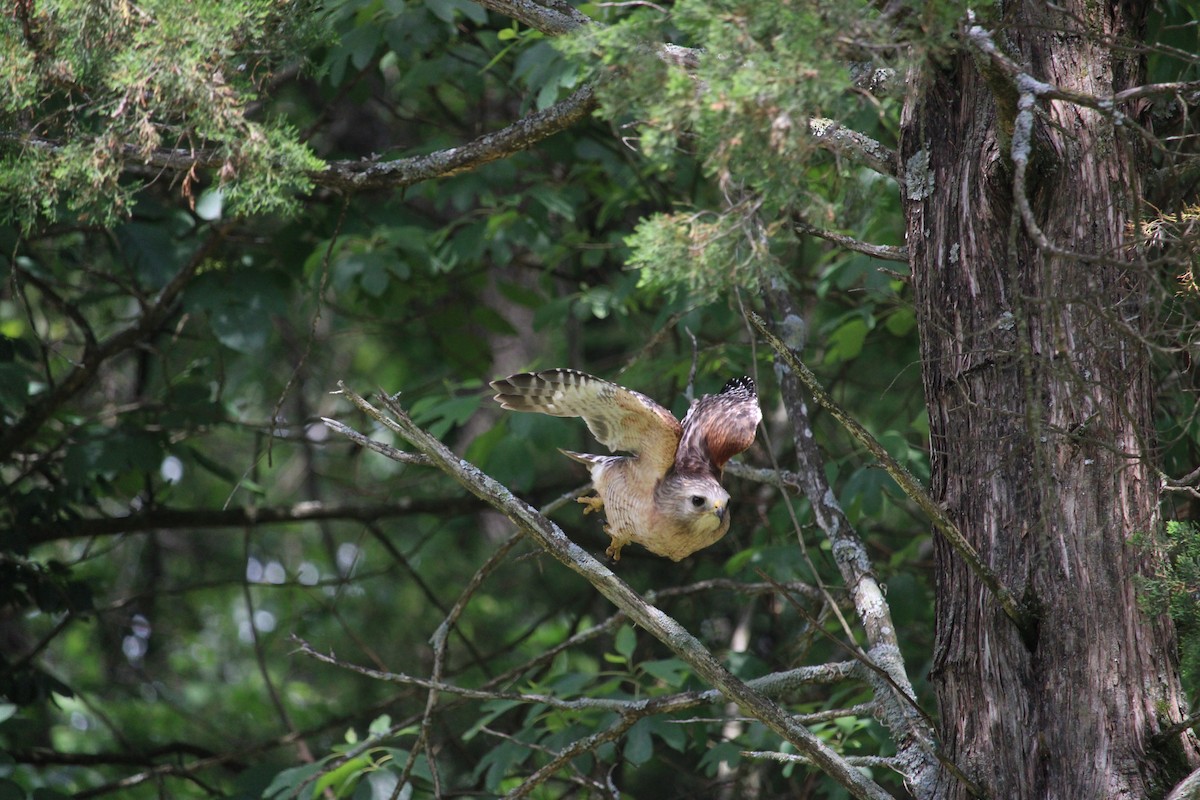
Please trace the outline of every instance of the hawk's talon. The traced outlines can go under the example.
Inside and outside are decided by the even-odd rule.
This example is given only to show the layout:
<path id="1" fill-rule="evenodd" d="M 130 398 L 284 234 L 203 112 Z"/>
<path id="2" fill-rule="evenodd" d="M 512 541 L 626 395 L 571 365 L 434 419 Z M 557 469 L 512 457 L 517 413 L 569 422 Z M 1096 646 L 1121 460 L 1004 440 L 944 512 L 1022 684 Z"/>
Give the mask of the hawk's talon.
<path id="1" fill-rule="evenodd" d="M 612 540 L 605 552 L 607 556 L 611 558 L 614 562 L 619 562 L 622 548 L 625 543 L 618 540 L 613 536 L 610 526 L 606 524 L 603 528 L 604 532 L 609 535 Z"/>
<path id="2" fill-rule="evenodd" d="M 585 515 L 595 512 L 600 512 L 603 508 L 603 500 L 599 496 L 578 497 L 575 501 L 585 506 L 583 513 Z"/>

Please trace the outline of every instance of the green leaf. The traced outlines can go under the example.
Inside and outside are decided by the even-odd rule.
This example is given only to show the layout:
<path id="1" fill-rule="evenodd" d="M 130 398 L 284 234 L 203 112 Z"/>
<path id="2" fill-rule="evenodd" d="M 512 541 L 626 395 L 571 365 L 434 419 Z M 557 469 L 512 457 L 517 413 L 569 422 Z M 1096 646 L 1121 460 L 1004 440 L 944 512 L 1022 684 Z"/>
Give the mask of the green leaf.
<path id="1" fill-rule="evenodd" d="M 841 325 L 830 335 L 827 342 L 828 348 L 825 359 L 825 364 L 833 364 L 853 360 L 861 354 L 868 331 L 868 327 L 865 321 L 860 317 L 854 317 Z"/>
<path id="2" fill-rule="evenodd" d="M 196 448 L 187 447 L 183 448 L 199 466 L 232 486 L 237 486 L 260 496 L 264 496 L 267 492 L 262 485 L 246 477 L 239 476 L 224 465 L 215 461 Z"/>
<path id="3" fill-rule="evenodd" d="M 700 761 L 698 766 L 702 768 L 705 774 L 710 777 L 716 775 L 719 765 L 723 762 L 728 763 L 731 767 L 736 766 L 740 763 L 741 759 L 740 753 L 743 748 L 732 742 L 721 742 L 708 749 Z"/>
<path id="4" fill-rule="evenodd" d="M 684 727 L 667 718 L 657 716 L 648 718 L 653 735 L 661 739 L 670 747 L 678 752 L 684 752 L 687 746 L 688 739 Z"/>
<path id="5" fill-rule="evenodd" d="M 481 729 L 487 726 L 498 717 L 510 710 L 524 705 L 524 703 L 514 700 L 497 700 L 484 703 L 483 708 L 485 712 L 461 737 L 464 742 L 469 741 L 476 736 Z"/>
<path id="6" fill-rule="evenodd" d="M 364 69 L 371 61 L 380 42 L 380 34 L 378 28 L 372 25 L 361 25 L 354 28 L 342 37 L 341 48 L 345 51 L 354 67 L 359 70 Z M 334 82 L 340 83 L 340 79 Z"/>
<path id="7" fill-rule="evenodd" d="M 187 256 L 172 238 L 168 230 L 162 225 L 133 222 L 120 226 L 115 232 L 126 260 L 133 268 L 139 279 L 154 289 L 161 289 L 180 268 Z"/>
<path id="8" fill-rule="evenodd" d="M 632 656 L 636 646 L 636 633 L 630 625 L 626 624 L 621 626 L 616 635 L 614 641 L 614 647 L 617 653 L 624 657 L 627 662 L 632 660 Z"/>
<path id="9" fill-rule="evenodd" d="M 524 763 L 533 752 L 529 748 L 513 741 L 504 741 L 484 755 L 475 769 L 474 775 L 475 781 L 483 775 L 485 788 L 490 792 L 495 792 L 501 782 L 517 767 Z"/>
<path id="10" fill-rule="evenodd" d="M 282 275 L 271 271 L 247 269 L 243 270 L 216 270 L 197 276 L 185 292 L 185 305 L 190 311 L 207 315 L 212 332 L 222 344 L 238 352 L 253 354 L 261 352 L 274 330 L 274 315 L 282 314 L 286 309 L 286 282 Z"/>
<path id="11" fill-rule="evenodd" d="M 69 800 L 71 796 L 57 791 L 56 790 L 43 787 L 40 787 L 33 790 L 30 796 L 30 800 Z"/>
<path id="12" fill-rule="evenodd" d="M 441 439 L 453 426 L 465 424 L 476 411 L 483 398 L 476 394 L 459 397 L 431 397 L 423 398 L 412 405 L 410 413 L 414 421 L 419 425 L 427 428 L 432 435 Z"/>
<path id="13" fill-rule="evenodd" d="M 371 758 L 368 754 L 363 754 L 348 760 L 337 767 L 323 774 L 314 782 L 311 792 L 311 797 L 315 800 L 323 795 L 327 789 L 332 789 L 336 797 L 344 797 L 348 795 L 365 773 L 375 768 Z"/>
<path id="14" fill-rule="evenodd" d="M 72 482 L 86 482 L 96 475 L 111 479 L 118 476 L 153 472 L 157 471 L 165 454 L 164 444 L 158 434 L 146 430 L 91 428 L 82 430 L 80 438 L 69 446 L 63 464 L 65 473 Z"/>
<path id="15" fill-rule="evenodd" d="M 632 726 L 626 734 L 625 745 L 622 753 L 628 761 L 636 767 L 649 761 L 653 754 L 653 744 L 651 736 L 650 718 L 640 720 Z"/>
<path id="16" fill-rule="evenodd" d="M 885 328 L 896 337 L 905 337 L 915 326 L 915 314 L 912 308 L 907 306 L 898 308 L 886 318 Z"/>
<path id="17" fill-rule="evenodd" d="M 0 408 L 14 412 L 24 408 L 28 400 L 32 374 L 24 365 L 13 363 L 0 363 Z"/>
<path id="18" fill-rule="evenodd" d="M 262 797 L 269 800 L 297 797 L 304 785 L 320 772 L 324 765 L 324 761 L 317 762 L 287 769 L 277 774 L 270 784 L 264 791 Z"/>
<path id="19" fill-rule="evenodd" d="M 547 300 L 541 292 L 513 282 L 498 280 L 496 286 L 499 291 L 506 299 L 531 309 L 537 309 Z"/>
<path id="20" fill-rule="evenodd" d="M 642 670 L 673 688 L 680 688 L 691 673 L 690 667 L 684 662 L 676 658 L 658 660 L 644 661 L 638 664 L 638 668 Z"/>

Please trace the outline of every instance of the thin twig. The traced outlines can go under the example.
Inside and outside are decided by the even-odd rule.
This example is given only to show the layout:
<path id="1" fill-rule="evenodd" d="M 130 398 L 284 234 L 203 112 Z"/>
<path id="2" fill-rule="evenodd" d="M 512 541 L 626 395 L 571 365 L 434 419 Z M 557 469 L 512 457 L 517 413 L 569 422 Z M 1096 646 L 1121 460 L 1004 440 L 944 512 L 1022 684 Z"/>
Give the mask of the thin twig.
<path id="1" fill-rule="evenodd" d="M 597 732 L 574 742 L 566 748 L 555 758 L 523 780 L 519 786 L 504 796 L 506 800 L 517 800 L 528 795 L 531 791 L 554 775 L 559 770 L 575 758 L 621 736 L 637 721 L 638 717 L 631 715 L 625 715 L 620 717 L 605 730 Z"/>
<path id="2" fill-rule="evenodd" d="M 464 512 L 480 509 L 480 504 L 472 498 L 454 497 L 415 498 L 410 496 L 399 496 L 389 502 L 372 505 L 347 505 L 314 501 L 304 501 L 288 506 L 236 506 L 223 509 L 189 509 L 166 507 L 153 507 L 123 516 L 74 520 L 70 525 L 43 525 L 31 526 L 22 530 L 32 545 L 73 538 L 93 538 L 158 530 L 203 528 L 216 529 L 333 520 L 370 521 L 439 511 Z M 0 536 L 5 535 L 9 529 L 0 529 Z"/>
<path id="3" fill-rule="evenodd" d="M 1013 594 L 984 562 L 978 553 L 945 512 L 908 471 L 894 459 L 876 439 L 828 395 L 813 374 L 769 328 L 761 317 L 751 311 L 749 317 L 753 325 L 789 368 L 804 384 L 816 402 L 828 411 L 858 441 L 870 452 L 910 499 L 917 503 L 938 530 L 996 598 L 1004 612 L 1024 632 L 1030 623 Z"/>
<path id="4" fill-rule="evenodd" d="M 614 699 L 591 697 L 565 698 L 539 693 L 470 688 L 440 680 L 381 670 L 344 661 L 333 654 L 320 653 L 305 640 L 293 636 L 296 652 L 320 662 L 376 680 L 480 701 L 507 701 L 533 705 L 541 705 L 564 711 L 604 711 L 626 714 L 648 715 L 680 711 L 724 701 L 719 689 L 691 691 L 634 700 Z M 746 685 L 763 696 L 780 697 L 806 686 L 835 684 L 861 675 L 860 665 L 855 660 L 799 667 L 747 681 Z"/>
<path id="5" fill-rule="evenodd" d="M 852 251 L 864 254 L 878 259 L 906 263 L 908 259 L 908 247 L 899 247 L 884 245 L 878 245 L 858 240 L 846 235 L 813 226 L 799 219 L 793 219 L 793 227 L 799 232 L 818 237 L 834 243 Z M 894 276 L 907 281 L 909 276 L 889 271 Z"/>
<path id="6" fill-rule="evenodd" d="M 345 436 L 356 443 L 398 462 L 417 465 L 429 466 L 433 463 L 427 456 L 405 452 L 387 444 L 371 438 L 359 432 L 339 421 L 328 418 L 322 416 L 321 421 L 332 430 Z"/>
<path id="7" fill-rule="evenodd" d="M 439 441 L 415 425 L 407 414 L 399 413 L 392 420 L 355 393 L 338 384 L 354 405 L 389 428 L 399 428 L 401 435 L 433 460 L 439 468 L 470 491 L 503 513 L 552 556 L 584 578 L 629 616 L 630 620 L 647 630 L 690 666 L 698 675 L 801 751 L 810 755 L 818 766 L 857 797 L 886 800 L 891 796 L 873 781 L 852 767 L 828 745 L 794 720 L 783 708 L 733 675 L 688 631 L 660 610 L 648 604 L 604 565 L 568 538 L 555 524 L 515 497 L 503 486 L 473 465 L 460 459 Z"/>
<path id="8" fill-rule="evenodd" d="M 226 225 L 214 229 L 188 260 L 172 277 L 134 323 L 110 336 L 87 352 L 82 362 L 64 375 L 54 388 L 42 395 L 26 409 L 24 414 L 0 435 L 0 461 L 7 461 L 14 452 L 40 431 L 45 422 L 65 404 L 90 385 L 104 362 L 154 336 L 176 307 L 180 295 L 196 273 L 223 240 L 227 231 Z"/>

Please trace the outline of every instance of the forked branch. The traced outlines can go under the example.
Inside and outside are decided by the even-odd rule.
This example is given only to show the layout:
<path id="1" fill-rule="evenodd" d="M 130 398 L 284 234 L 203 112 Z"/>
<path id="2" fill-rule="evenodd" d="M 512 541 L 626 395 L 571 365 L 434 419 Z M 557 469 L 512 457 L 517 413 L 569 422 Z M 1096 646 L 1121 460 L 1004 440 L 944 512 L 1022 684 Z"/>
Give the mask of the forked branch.
<path id="1" fill-rule="evenodd" d="M 750 715 L 771 728 L 856 797 L 888 800 L 890 794 L 855 768 L 778 704 L 733 675 L 689 632 L 675 620 L 647 602 L 603 564 L 568 538 L 558 526 L 515 496 L 504 486 L 473 465 L 459 458 L 435 438 L 417 426 L 392 396 L 382 398 L 390 416 L 339 383 L 344 395 L 358 408 L 405 439 L 431 459 L 432 463 L 468 490 L 506 516 L 527 536 L 534 540 L 553 557 L 588 581 L 633 621 L 661 641 L 703 679 Z"/>
<path id="2" fill-rule="evenodd" d="M 925 512 L 937 530 L 950 544 L 996 598 L 1004 612 L 1025 633 L 1032 623 L 1011 592 L 988 566 L 946 513 L 932 498 L 908 470 L 898 463 L 874 437 L 828 395 L 810 370 L 801 362 L 787 345 L 769 329 L 761 317 L 752 312 L 747 316 L 758 332 L 809 391 L 816 402 L 828 411 L 857 440 L 877 459 L 883 468 L 909 497 Z"/>

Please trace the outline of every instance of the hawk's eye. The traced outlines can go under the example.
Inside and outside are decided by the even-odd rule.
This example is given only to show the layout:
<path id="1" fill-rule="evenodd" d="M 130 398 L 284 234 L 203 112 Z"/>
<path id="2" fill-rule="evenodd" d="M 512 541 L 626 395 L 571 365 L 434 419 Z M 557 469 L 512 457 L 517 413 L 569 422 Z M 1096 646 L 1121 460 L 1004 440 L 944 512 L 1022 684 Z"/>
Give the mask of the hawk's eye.
<path id="1" fill-rule="evenodd" d="M 690 499 L 691 503 L 694 508 L 701 508 L 705 503 L 705 499 L 701 496 L 697 495 L 693 495 Z"/>

